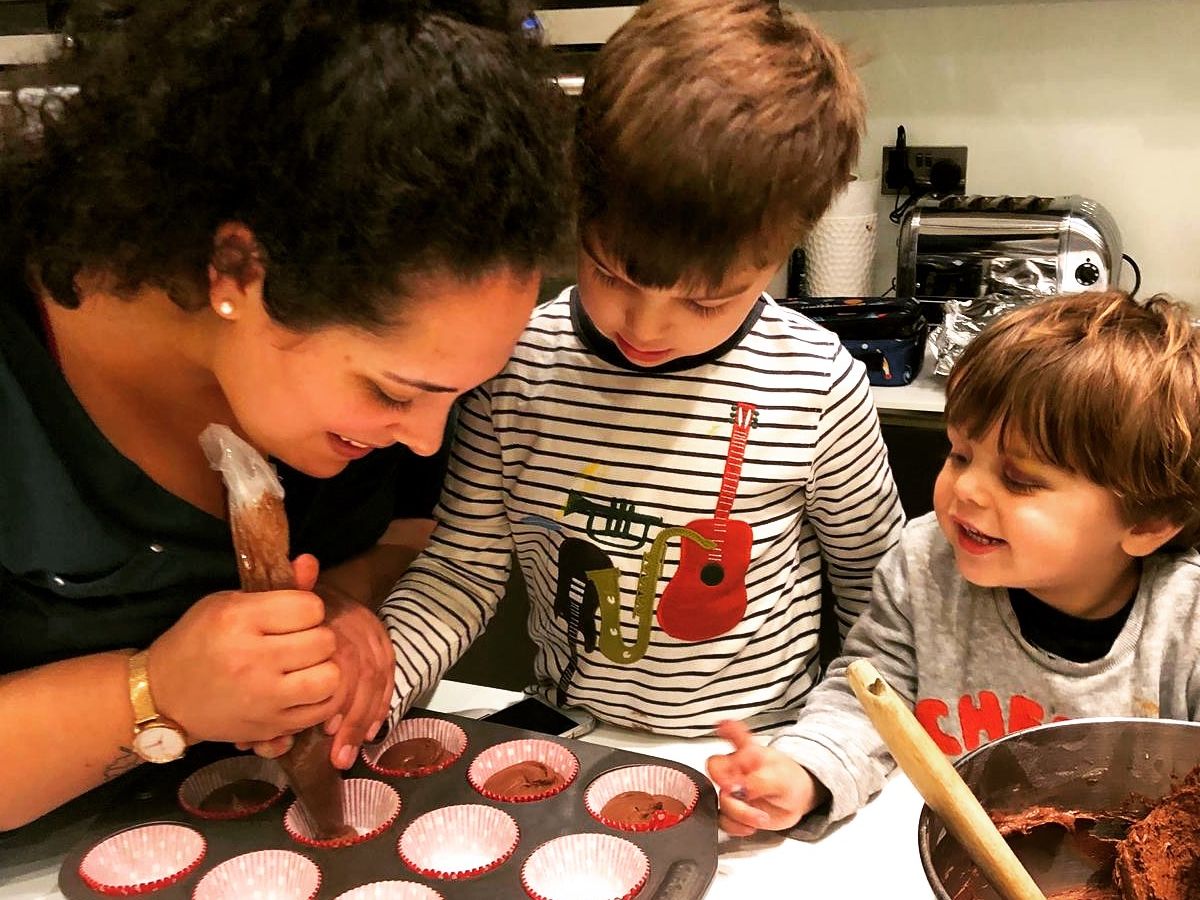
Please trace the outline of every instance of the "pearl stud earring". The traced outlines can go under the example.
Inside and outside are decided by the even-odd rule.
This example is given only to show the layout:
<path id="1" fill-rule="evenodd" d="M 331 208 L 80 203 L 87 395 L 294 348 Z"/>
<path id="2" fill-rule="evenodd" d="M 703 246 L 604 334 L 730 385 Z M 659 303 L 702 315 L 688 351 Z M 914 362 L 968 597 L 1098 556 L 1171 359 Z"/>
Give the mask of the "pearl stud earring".
<path id="1" fill-rule="evenodd" d="M 221 301 L 218 305 L 218 311 L 221 316 L 228 318 L 232 316 L 234 312 L 234 306 L 232 302 L 227 300 L 225 301 Z"/>

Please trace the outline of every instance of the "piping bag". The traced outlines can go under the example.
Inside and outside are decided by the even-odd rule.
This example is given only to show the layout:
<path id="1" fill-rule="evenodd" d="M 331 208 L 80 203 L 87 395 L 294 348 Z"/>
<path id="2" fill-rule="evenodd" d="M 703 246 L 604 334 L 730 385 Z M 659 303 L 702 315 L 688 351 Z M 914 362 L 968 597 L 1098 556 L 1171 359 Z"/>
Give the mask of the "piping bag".
<path id="1" fill-rule="evenodd" d="M 289 530 L 283 502 L 283 490 L 273 467 L 250 445 L 224 425 L 210 424 L 202 433 L 199 441 L 213 469 L 221 472 L 227 489 L 229 512 L 241 588 L 245 593 L 296 588 L 294 574 L 289 557 Z M 341 777 L 329 759 L 333 737 L 325 734 L 321 725 L 315 725 L 295 735 L 293 747 L 278 759 L 317 839 L 331 840 L 354 834 L 343 821 Z"/>

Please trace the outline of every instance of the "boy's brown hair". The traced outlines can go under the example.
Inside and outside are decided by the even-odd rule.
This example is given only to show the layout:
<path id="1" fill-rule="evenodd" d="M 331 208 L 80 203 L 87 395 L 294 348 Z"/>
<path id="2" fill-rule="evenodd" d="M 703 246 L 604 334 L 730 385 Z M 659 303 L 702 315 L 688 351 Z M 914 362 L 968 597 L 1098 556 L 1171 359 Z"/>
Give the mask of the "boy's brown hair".
<path id="1" fill-rule="evenodd" d="M 858 154 L 865 110 L 860 85 L 841 48 L 804 19 L 782 11 L 775 0 L 647 0 L 599 51 L 584 84 L 576 136 L 576 172 L 580 192 L 579 235 L 586 242 L 596 242 L 635 284 L 663 288 L 685 283 L 715 288 L 734 264 L 751 260 L 756 267 L 782 261 L 848 181 Z"/>
<path id="2" fill-rule="evenodd" d="M 1034 304 L 1002 317 L 968 345 L 952 371 L 947 384 L 946 421 L 976 439 L 998 424 L 1001 448 L 1016 440 L 1038 459 L 1081 476 L 1113 492 L 1127 524 L 1165 520 L 1183 528 L 1171 544 L 1193 548 L 1200 539 L 1200 333 L 1187 308 L 1160 294 L 1141 305 L 1122 292 L 1082 293 Z"/>

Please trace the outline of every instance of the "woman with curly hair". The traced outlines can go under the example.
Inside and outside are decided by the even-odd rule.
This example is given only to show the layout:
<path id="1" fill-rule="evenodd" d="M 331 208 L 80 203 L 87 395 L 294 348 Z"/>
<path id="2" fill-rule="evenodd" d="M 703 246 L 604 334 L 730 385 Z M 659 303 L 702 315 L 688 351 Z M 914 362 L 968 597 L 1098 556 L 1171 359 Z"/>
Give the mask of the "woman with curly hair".
<path id="1" fill-rule="evenodd" d="M 333 762 L 344 768 L 385 716 L 392 692 L 393 650 L 372 609 L 418 546 L 440 486 L 439 448 L 454 399 L 501 369 L 535 302 L 540 270 L 565 221 L 565 146 L 559 102 L 518 22 L 499 1 L 153 0 L 113 27 L 78 19 L 79 47 L 69 71 L 79 90 L 9 122 L 0 138 L 0 452 L 0 812 L 0 829 L 17 827 L 140 762 L 130 684 L 154 705 L 155 721 L 193 741 L 274 742 L 318 722 L 334 735 Z M 300 590 L 240 594 L 220 478 L 208 465 L 196 438 L 210 422 L 227 424 L 272 458 L 281 473 Z"/>

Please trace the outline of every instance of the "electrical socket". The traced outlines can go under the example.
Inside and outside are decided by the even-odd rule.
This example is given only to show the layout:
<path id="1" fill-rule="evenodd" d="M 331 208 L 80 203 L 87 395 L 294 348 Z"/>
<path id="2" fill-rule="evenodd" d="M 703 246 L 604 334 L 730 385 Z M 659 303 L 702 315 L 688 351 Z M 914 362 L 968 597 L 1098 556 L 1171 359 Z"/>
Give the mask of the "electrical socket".
<path id="1" fill-rule="evenodd" d="M 945 160 L 957 164 L 961 174 L 957 185 L 949 193 L 962 194 L 966 191 L 967 146 L 922 146 L 906 145 L 907 165 L 914 175 L 916 186 L 927 189 L 931 186 L 930 172 L 935 163 Z M 882 163 L 881 194 L 899 194 L 902 190 L 889 186 L 885 181 L 889 166 L 890 154 L 896 150 L 895 145 L 882 147 Z"/>

